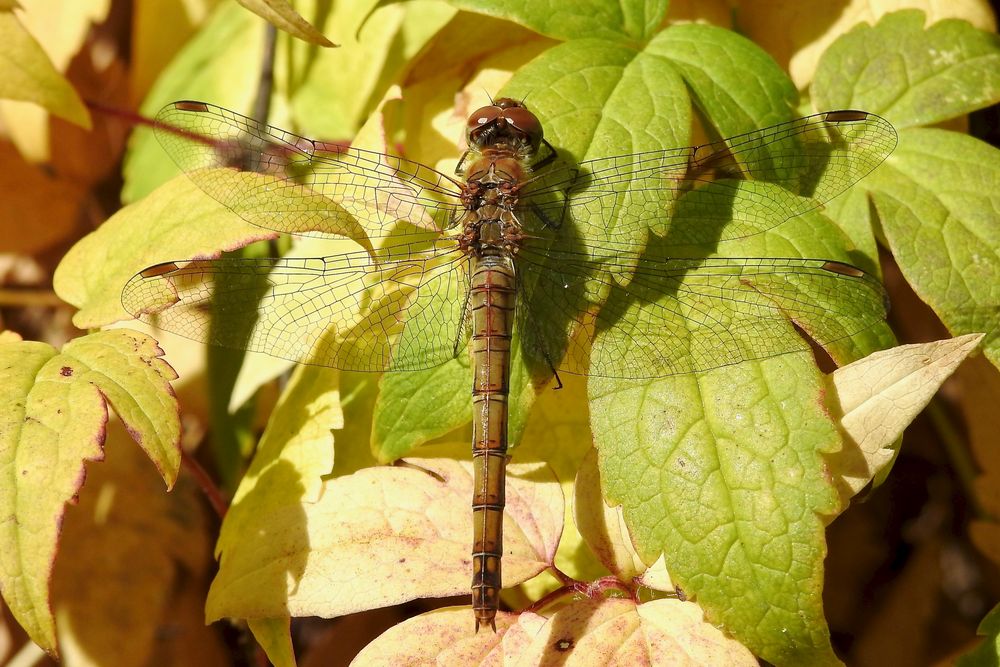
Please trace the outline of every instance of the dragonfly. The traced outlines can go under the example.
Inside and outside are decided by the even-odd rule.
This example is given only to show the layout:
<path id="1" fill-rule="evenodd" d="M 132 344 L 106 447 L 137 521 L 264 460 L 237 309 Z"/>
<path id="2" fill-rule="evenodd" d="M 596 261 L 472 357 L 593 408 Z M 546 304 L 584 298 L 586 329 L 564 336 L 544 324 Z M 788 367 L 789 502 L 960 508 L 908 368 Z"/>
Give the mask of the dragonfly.
<path id="1" fill-rule="evenodd" d="M 833 260 L 790 258 L 720 258 L 709 252 L 714 244 L 761 233 L 822 206 L 872 172 L 895 148 L 896 134 L 890 122 L 858 109 L 829 111 L 702 145 L 574 161 L 546 141 L 540 119 L 521 101 L 500 97 L 467 116 L 465 148 L 453 176 L 400 156 L 312 140 L 202 101 L 169 103 L 157 116 L 156 134 L 167 153 L 202 190 L 249 223 L 282 233 L 352 239 L 346 252 L 318 258 L 221 258 L 169 261 L 142 270 L 123 287 L 122 304 L 131 314 L 166 330 L 210 344 L 352 371 L 395 372 L 423 370 L 469 354 L 472 370 L 472 455 L 474 460 L 472 594 L 475 629 L 494 625 L 500 597 L 507 426 L 512 356 L 517 354 L 551 380 L 559 372 L 592 376 L 642 379 L 692 373 L 809 349 L 807 338 L 824 347 L 883 322 L 887 305 L 881 283 L 858 268 Z"/>

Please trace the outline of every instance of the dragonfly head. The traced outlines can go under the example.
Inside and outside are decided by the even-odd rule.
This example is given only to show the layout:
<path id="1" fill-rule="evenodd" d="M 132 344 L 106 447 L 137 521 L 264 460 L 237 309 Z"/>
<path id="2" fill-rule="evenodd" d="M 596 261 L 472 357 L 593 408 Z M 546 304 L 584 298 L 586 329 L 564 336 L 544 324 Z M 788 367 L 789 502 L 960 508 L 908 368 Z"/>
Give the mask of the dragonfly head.
<path id="1" fill-rule="evenodd" d="M 471 114 L 467 122 L 466 136 L 469 146 L 481 148 L 503 144 L 517 148 L 528 148 L 532 152 L 536 152 L 542 142 L 543 132 L 541 124 L 537 117 L 525 107 L 523 103 L 509 98 L 499 98 L 491 105 L 480 108 Z"/>

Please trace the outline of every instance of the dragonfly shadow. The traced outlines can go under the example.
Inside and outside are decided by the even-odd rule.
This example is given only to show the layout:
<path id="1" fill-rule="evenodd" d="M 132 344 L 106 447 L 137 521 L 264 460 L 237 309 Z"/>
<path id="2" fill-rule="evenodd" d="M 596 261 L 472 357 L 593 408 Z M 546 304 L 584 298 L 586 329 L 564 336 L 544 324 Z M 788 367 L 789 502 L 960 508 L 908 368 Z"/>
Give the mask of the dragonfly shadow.
<path id="1" fill-rule="evenodd" d="M 595 337 L 614 330 L 613 349 L 595 347 L 591 362 L 593 375 L 627 378 L 658 377 L 694 371 L 675 360 L 676 350 L 664 350 L 648 344 L 647 336 L 662 342 L 675 330 L 679 342 L 685 333 L 684 324 L 692 314 L 690 304 L 702 298 L 697 290 L 685 284 L 687 274 L 698 269 L 704 260 L 715 254 L 734 218 L 734 210 L 738 189 L 723 183 L 714 183 L 684 193 L 673 206 L 673 219 L 666 225 L 662 235 L 650 230 L 646 245 L 641 254 L 624 257 L 614 264 L 616 274 L 606 273 L 603 279 L 610 289 L 596 319 Z M 615 362 L 615 355 L 621 356 L 621 361 Z"/>

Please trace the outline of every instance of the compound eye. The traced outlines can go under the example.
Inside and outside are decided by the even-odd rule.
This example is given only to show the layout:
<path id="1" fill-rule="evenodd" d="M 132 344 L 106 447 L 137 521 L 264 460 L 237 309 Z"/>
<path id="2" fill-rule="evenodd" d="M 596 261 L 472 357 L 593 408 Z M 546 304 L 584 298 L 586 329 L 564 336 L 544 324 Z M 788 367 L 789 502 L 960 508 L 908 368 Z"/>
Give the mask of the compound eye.
<path id="1" fill-rule="evenodd" d="M 477 110 L 470 115 L 467 122 L 468 129 L 472 130 L 489 124 L 497 120 L 500 115 L 502 110 L 496 106 L 492 105 L 483 107 Z"/>
<path id="2" fill-rule="evenodd" d="M 504 109 L 503 114 L 509 123 L 532 139 L 532 144 L 537 144 L 541 139 L 543 132 L 541 124 L 537 117 L 532 113 L 523 107 L 513 107 Z"/>

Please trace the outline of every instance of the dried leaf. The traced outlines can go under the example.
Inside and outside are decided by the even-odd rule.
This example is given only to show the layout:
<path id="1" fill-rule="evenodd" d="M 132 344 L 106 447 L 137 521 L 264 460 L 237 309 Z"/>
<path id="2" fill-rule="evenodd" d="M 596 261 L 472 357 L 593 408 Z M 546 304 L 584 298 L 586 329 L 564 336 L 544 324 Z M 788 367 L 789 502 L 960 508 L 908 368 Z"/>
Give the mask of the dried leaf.
<path id="1" fill-rule="evenodd" d="M 906 345 L 875 353 L 863 359 L 838 369 L 827 377 L 828 389 L 827 400 L 845 435 L 844 448 L 830 458 L 833 471 L 838 477 L 838 487 L 844 499 L 851 498 L 895 458 L 895 443 L 905 428 L 927 404 L 943 382 L 976 347 L 983 338 L 983 334 L 970 334 L 953 339 L 922 344 Z"/>
<path id="2" fill-rule="evenodd" d="M 325 36 L 298 14 L 292 6 L 285 0 L 238 0 L 239 3 L 276 27 L 298 38 L 315 45 L 326 47 L 333 47 L 338 46 L 329 41 Z"/>

